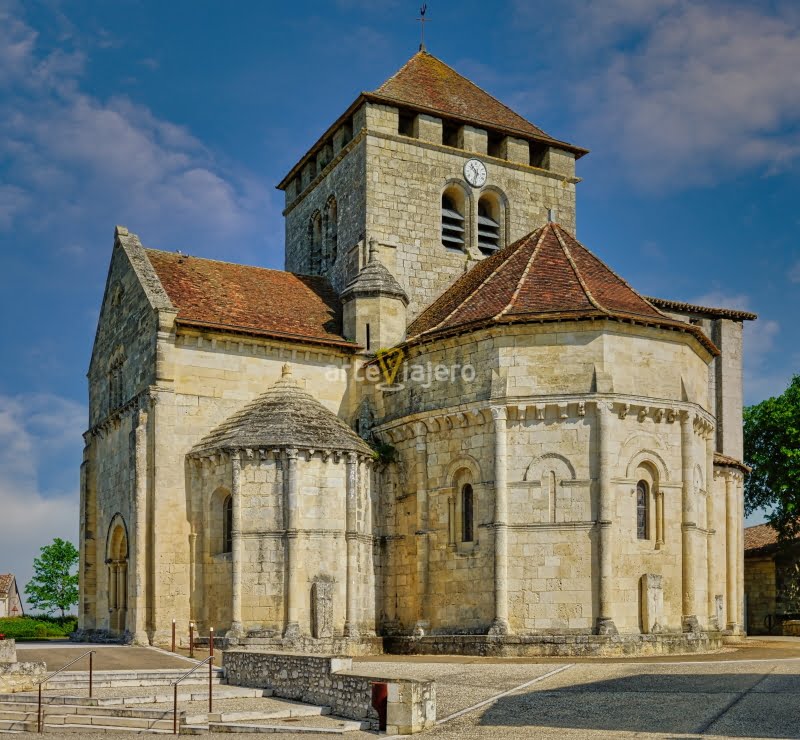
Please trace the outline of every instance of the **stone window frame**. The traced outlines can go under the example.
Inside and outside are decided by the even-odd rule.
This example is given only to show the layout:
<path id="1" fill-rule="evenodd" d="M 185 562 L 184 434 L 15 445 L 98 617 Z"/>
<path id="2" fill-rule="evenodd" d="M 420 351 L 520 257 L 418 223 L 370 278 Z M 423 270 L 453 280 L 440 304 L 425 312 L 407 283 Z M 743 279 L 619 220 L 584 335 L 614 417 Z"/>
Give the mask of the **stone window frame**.
<path id="1" fill-rule="evenodd" d="M 474 231 L 473 226 L 475 219 L 472 212 L 477 208 L 474 203 L 474 198 L 471 190 L 465 182 L 459 179 L 451 179 L 446 182 L 441 190 L 438 205 L 438 217 L 439 244 L 441 248 L 448 252 L 453 253 L 461 252 L 469 255 Z M 453 210 L 463 217 L 463 244 L 459 247 L 455 246 L 451 247 L 445 245 L 443 240 L 445 225 L 442 211 L 444 198 L 449 198 L 454 206 Z"/>
<path id="2" fill-rule="evenodd" d="M 112 354 L 109 361 L 107 377 L 108 381 L 108 411 L 111 412 L 123 405 L 124 401 L 124 385 L 123 370 L 125 362 L 125 352 L 124 347 L 118 346 Z"/>
<path id="3" fill-rule="evenodd" d="M 309 274 L 313 275 L 317 275 L 321 274 L 323 261 L 323 221 L 321 212 L 317 209 L 309 216 L 308 227 L 307 242 L 308 256 Z"/>
<path id="4" fill-rule="evenodd" d="M 221 552 L 224 554 L 232 553 L 233 505 L 232 495 L 230 494 L 223 500 L 222 507 L 223 516 L 222 521 L 222 548 Z"/>
<path id="5" fill-rule="evenodd" d="M 479 548 L 480 542 L 478 533 L 480 528 L 479 517 L 483 486 L 477 482 L 482 479 L 478 465 L 472 458 L 460 458 L 451 464 L 448 478 L 450 482 L 449 494 L 447 499 L 448 511 L 448 547 L 461 555 L 469 555 Z M 467 485 L 472 487 L 472 527 L 473 541 L 463 541 L 463 505 L 462 490 Z"/>
<path id="6" fill-rule="evenodd" d="M 640 479 L 636 485 L 636 523 L 637 539 L 641 541 L 645 541 L 650 539 L 651 532 L 650 521 L 650 486 L 646 480 Z"/>
<path id="7" fill-rule="evenodd" d="M 478 245 L 479 240 L 478 231 L 478 220 L 480 213 L 481 201 L 488 202 L 492 212 L 491 217 L 499 224 L 498 235 L 498 251 L 508 245 L 509 241 L 510 205 L 508 197 L 500 188 L 494 185 L 486 185 L 477 194 L 474 214 L 472 214 L 474 225 L 470 232 L 475 235 L 474 242 L 474 247 L 482 257 L 489 257 L 491 253 L 482 251 Z"/>
<path id="8" fill-rule="evenodd" d="M 322 233 L 323 243 L 321 264 L 323 274 L 335 265 L 338 257 L 338 203 L 335 194 L 331 194 L 328 198 L 324 208 L 322 226 Z"/>
<path id="9" fill-rule="evenodd" d="M 472 544 L 475 540 L 474 513 L 474 489 L 471 483 L 464 483 L 461 487 L 460 493 L 461 501 L 461 514 L 460 518 L 461 532 L 461 543 L 466 544 Z"/>
<path id="10" fill-rule="evenodd" d="M 215 560 L 229 560 L 232 556 L 232 550 L 226 550 L 226 504 L 230 499 L 231 515 L 232 513 L 232 492 L 224 485 L 220 485 L 214 489 L 209 499 L 207 512 L 208 522 L 207 526 L 208 540 L 207 548 L 210 556 Z M 231 531 L 231 547 L 232 545 L 232 515 L 230 519 Z"/>

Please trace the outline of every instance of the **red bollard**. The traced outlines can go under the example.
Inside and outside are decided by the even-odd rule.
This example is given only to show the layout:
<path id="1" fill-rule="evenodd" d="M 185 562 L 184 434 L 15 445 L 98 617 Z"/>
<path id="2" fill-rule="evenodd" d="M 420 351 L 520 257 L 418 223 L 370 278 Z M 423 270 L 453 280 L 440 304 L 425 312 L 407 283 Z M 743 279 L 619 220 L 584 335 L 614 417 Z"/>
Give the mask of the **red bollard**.
<path id="1" fill-rule="evenodd" d="M 377 712 L 379 720 L 379 730 L 386 731 L 387 721 L 388 689 L 388 683 L 384 682 L 372 682 L 372 706 Z"/>

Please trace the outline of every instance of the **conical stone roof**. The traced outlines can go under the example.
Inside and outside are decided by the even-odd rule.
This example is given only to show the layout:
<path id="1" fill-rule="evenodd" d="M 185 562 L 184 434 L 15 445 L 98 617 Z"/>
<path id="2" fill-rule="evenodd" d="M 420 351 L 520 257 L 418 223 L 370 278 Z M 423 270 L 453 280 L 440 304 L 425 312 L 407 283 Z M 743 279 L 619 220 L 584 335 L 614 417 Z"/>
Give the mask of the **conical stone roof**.
<path id="1" fill-rule="evenodd" d="M 346 287 L 341 295 L 343 303 L 356 296 L 388 296 L 400 299 L 407 305 L 409 300 L 405 291 L 396 279 L 379 259 L 372 244 L 370 250 L 369 262 Z"/>
<path id="2" fill-rule="evenodd" d="M 558 224 L 549 223 L 483 260 L 460 278 L 407 327 L 410 340 L 474 329 L 498 324 L 607 318 L 673 329 L 693 334 L 714 356 L 720 352 L 700 328 L 671 319 L 635 291 L 631 286 Z"/>
<path id="3" fill-rule="evenodd" d="M 372 449 L 340 419 L 309 393 L 299 387 L 292 377 L 289 365 L 284 365 L 282 378 L 266 392 L 234 414 L 195 445 L 189 454 L 195 456 L 224 450 L 253 449 L 296 448 L 352 452 L 372 456 Z"/>

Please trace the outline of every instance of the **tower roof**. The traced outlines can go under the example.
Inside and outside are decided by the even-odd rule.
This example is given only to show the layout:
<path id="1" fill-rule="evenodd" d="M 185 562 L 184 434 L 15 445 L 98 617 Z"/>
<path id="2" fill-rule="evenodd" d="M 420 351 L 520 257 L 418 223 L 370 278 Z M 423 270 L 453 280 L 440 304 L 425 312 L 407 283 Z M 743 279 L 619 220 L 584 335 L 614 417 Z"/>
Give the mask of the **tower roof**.
<path id="1" fill-rule="evenodd" d="M 410 107 L 418 110 L 432 112 L 443 116 L 540 140 L 551 142 L 582 156 L 587 150 L 556 140 L 436 57 L 421 49 L 397 72 L 374 91 L 365 94 L 368 98 Z"/>
<path id="2" fill-rule="evenodd" d="M 328 128 L 279 182 L 277 188 L 283 190 L 342 124 L 347 121 L 364 102 L 373 102 L 399 106 L 492 130 L 508 135 L 542 142 L 574 153 L 577 159 L 589 150 L 552 137 L 427 51 L 419 50 L 393 75 L 375 90 L 361 93 L 341 115 Z"/>
<path id="3" fill-rule="evenodd" d="M 340 419 L 309 393 L 300 388 L 292 376 L 289 366 L 284 365 L 282 377 L 263 394 L 234 414 L 207 435 L 191 449 L 190 455 L 201 455 L 222 450 L 291 448 L 318 449 L 354 452 L 367 455 L 373 454 L 371 448 Z"/>
<path id="4" fill-rule="evenodd" d="M 699 327 L 669 318 L 640 295 L 598 258 L 558 224 L 549 223 L 483 260 L 460 278 L 409 326 L 408 335 L 412 340 L 480 328 L 495 324 L 596 319 L 612 319 L 657 326 L 692 333 L 714 356 L 720 352 Z"/>

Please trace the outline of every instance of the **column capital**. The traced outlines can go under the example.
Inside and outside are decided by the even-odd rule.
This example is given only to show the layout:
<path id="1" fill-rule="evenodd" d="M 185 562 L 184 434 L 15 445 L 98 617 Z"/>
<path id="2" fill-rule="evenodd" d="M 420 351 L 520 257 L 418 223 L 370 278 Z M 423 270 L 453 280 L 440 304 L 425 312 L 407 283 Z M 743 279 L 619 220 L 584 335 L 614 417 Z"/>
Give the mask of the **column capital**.
<path id="1" fill-rule="evenodd" d="M 504 421 L 507 419 L 508 411 L 506 406 L 492 406 L 491 409 L 492 418 L 496 421 L 502 420 Z"/>

